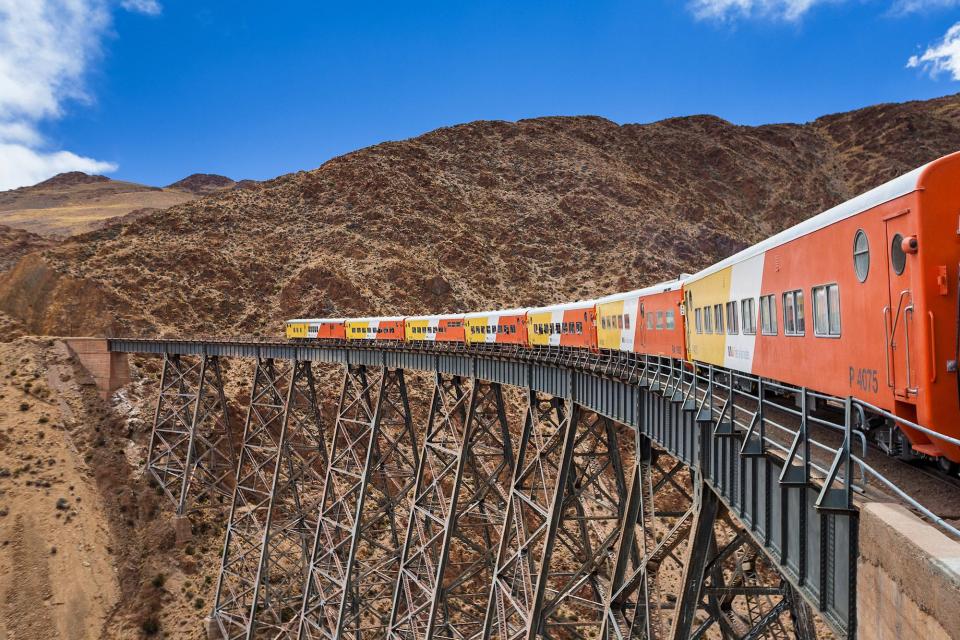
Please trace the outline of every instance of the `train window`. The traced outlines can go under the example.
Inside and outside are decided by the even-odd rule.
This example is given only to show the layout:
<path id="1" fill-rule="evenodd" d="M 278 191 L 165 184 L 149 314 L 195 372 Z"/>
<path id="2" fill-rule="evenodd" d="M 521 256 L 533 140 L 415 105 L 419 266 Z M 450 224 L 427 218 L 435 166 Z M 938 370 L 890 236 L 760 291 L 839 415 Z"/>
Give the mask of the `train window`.
<path id="1" fill-rule="evenodd" d="M 715 334 L 724 334 L 723 308 L 721 304 L 715 304 L 714 307 L 714 316 Z"/>
<path id="2" fill-rule="evenodd" d="M 802 336 L 805 332 L 803 293 L 801 290 L 797 290 L 787 292 L 783 294 L 784 334 L 790 336 Z"/>
<path id="3" fill-rule="evenodd" d="M 579 321 L 577 322 L 576 323 L 576 333 L 579 334 L 583 334 L 583 323 Z"/>
<path id="4" fill-rule="evenodd" d="M 627 315 L 624 315 L 624 328 L 628 330 L 630 329 L 630 318 L 629 314 L 625 314 Z"/>
<path id="5" fill-rule="evenodd" d="M 853 253 L 855 272 L 860 283 L 865 282 L 869 272 L 870 261 L 868 237 L 862 229 L 857 231 L 854 241 Z"/>
<path id="6" fill-rule="evenodd" d="M 665 316 L 665 328 L 668 330 L 673 330 L 675 327 L 675 316 L 673 310 L 667 310 Z"/>
<path id="7" fill-rule="evenodd" d="M 713 333 L 713 325 L 712 318 L 713 318 L 710 307 L 703 307 L 704 323 L 704 333 L 709 334 Z"/>
<path id="8" fill-rule="evenodd" d="M 814 331 L 816 336 L 835 337 L 840 336 L 840 318 L 839 289 L 837 284 L 817 286 L 812 289 L 814 310 Z"/>
<path id="9" fill-rule="evenodd" d="M 622 330 L 623 328 L 623 315 L 621 314 L 617 316 L 617 328 Z"/>
<path id="10" fill-rule="evenodd" d="M 653 313 L 649 314 L 646 314 L 647 324 L 647 329 L 652 330 L 654 327 L 654 323 L 655 319 Z"/>
<path id="11" fill-rule="evenodd" d="M 894 271 L 897 275 L 901 275 L 904 271 L 906 263 L 906 255 L 902 247 L 903 238 L 900 234 L 896 234 L 893 239 L 891 247 L 891 265 Z"/>
<path id="12" fill-rule="evenodd" d="M 607 319 L 605 316 L 601 316 L 601 328 L 603 329 L 607 329 Z"/>
<path id="13" fill-rule="evenodd" d="M 726 302 L 726 313 L 727 333 L 733 335 L 738 334 L 738 327 L 739 325 L 738 320 L 737 305 L 736 301 Z"/>
<path id="14" fill-rule="evenodd" d="M 656 330 L 663 330 L 664 324 L 663 311 L 656 311 Z"/>
<path id="15" fill-rule="evenodd" d="M 702 313 L 700 307 L 695 310 L 695 318 L 696 334 L 702 334 L 703 330 L 702 321 Z"/>
<path id="16" fill-rule="evenodd" d="M 742 330 L 745 335 L 756 335 L 756 314 L 755 301 L 752 297 L 741 301 L 741 320 Z"/>
<path id="17" fill-rule="evenodd" d="M 777 317 L 776 300 L 774 295 L 767 295 L 760 298 L 761 331 L 763 335 L 777 335 L 777 325 L 778 327 Z"/>

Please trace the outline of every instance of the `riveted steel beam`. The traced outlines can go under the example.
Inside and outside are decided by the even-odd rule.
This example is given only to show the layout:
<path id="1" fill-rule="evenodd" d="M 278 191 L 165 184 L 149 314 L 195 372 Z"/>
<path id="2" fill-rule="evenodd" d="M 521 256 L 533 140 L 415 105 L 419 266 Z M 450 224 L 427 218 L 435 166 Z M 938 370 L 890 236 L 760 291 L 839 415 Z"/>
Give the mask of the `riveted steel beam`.
<path id="1" fill-rule="evenodd" d="M 403 534 L 401 529 L 417 466 L 418 452 L 402 370 L 388 369 L 373 373 L 364 366 L 347 366 L 330 452 L 330 458 L 301 606 L 298 634 L 299 638 L 381 638 L 387 633 L 393 590 L 396 582 Z"/>
<path id="2" fill-rule="evenodd" d="M 317 402 L 314 379 L 310 363 L 302 361 L 283 363 L 258 359 L 256 363 L 229 521 L 222 555 L 221 570 L 216 592 L 212 622 L 224 638 L 283 637 L 299 613 L 303 579 L 306 570 L 313 531 L 308 522 L 308 515 L 316 510 L 326 464 L 325 437 Z"/>
<path id="3" fill-rule="evenodd" d="M 227 405 L 224 394 L 219 358 L 215 356 L 184 357 L 174 354 L 165 354 L 158 398 L 147 456 L 147 472 L 175 505 L 177 514 L 182 515 L 193 509 L 222 504 L 230 495 L 230 480 L 235 468 L 235 453 L 231 436 Z"/>

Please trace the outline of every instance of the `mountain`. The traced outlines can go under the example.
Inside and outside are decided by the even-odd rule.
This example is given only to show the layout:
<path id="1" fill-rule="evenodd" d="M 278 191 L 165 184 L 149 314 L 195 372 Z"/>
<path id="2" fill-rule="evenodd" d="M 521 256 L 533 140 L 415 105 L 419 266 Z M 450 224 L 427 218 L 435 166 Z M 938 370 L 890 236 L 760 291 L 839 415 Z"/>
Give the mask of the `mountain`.
<path id="1" fill-rule="evenodd" d="M 82 172 L 61 173 L 36 185 L 0 192 L 0 224 L 29 231 L 47 238 L 59 238 L 89 231 L 102 227 L 132 212 L 142 213 L 161 210 L 225 188 L 233 188 L 236 184 L 227 177 L 204 174 L 195 174 L 164 188 L 111 179 L 100 175 L 89 175 Z"/>
<path id="2" fill-rule="evenodd" d="M 238 184 L 231 179 L 217 174 L 194 173 L 178 181 L 168 185 L 167 189 L 173 189 L 190 192 L 199 195 L 206 195 L 234 187 Z"/>
<path id="3" fill-rule="evenodd" d="M 737 126 L 713 116 L 675 118 L 649 124 L 620 125 L 598 117 L 546 117 L 516 122 L 484 121 L 440 129 L 409 140 L 381 144 L 338 157 L 315 169 L 221 192 L 68 239 L 61 244 L 23 259 L 0 280 L 0 308 L 35 333 L 97 334 L 105 332 L 184 335 L 280 335 L 283 318 L 298 316 L 438 312 L 533 304 L 595 296 L 644 285 L 702 267 L 936 157 L 960 149 L 960 95 L 930 101 L 880 105 L 799 124 Z"/>

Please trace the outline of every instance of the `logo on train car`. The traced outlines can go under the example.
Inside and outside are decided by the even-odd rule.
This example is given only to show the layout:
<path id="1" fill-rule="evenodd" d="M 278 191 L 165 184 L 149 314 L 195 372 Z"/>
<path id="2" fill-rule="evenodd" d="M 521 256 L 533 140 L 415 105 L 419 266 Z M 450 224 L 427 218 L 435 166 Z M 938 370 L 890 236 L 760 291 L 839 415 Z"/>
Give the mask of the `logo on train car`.
<path id="1" fill-rule="evenodd" d="M 737 348 L 733 346 L 727 346 L 727 356 L 736 359 L 749 360 L 751 356 L 750 350 L 746 349 Z"/>

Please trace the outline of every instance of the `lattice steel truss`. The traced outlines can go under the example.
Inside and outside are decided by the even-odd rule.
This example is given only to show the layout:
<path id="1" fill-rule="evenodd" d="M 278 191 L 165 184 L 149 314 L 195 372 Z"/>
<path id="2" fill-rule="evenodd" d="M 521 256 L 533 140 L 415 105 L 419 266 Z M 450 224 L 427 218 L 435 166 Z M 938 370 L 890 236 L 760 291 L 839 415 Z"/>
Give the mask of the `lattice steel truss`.
<path id="1" fill-rule="evenodd" d="M 300 638 L 375 638 L 384 636 L 388 627 L 393 589 L 397 579 L 404 521 L 417 467 L 418 452 L 402 370 L 388 369 L 373 374 L 364 366 L 347 366 L 330 452 L 330 457 L 307 579 L 303 591 L 302 610 L 298 634 Z"/>
<path id="2" fill-rule="evenodd" d="M 229 521 L 222 556 L 221 570 L 212 618 L 224 638 L 282 637 L 298 619 L 313 532 L 308 519 L 317 509 L 326 468 L 325 436 L 317 401 L 314 378 L 310 363 L 306 361 L 277 362 L 258 359 L 256 363 Z"/>
<path id="3" fill-rule="evenodd" d="M 600 637 L 606 640 L 644 639 L 733 638 L 797 638 L 804 640 L 817 637 L 810 610 L 756 547 L 751 537 L 732 520 L 715 493 L 705 484 L 697 482 L 691 470 L 651 446 L 647 437 L 639 436 L 638 452 L 618 544 L 609 600 Z"/>
<path id="4" fill-rule="evenodd" d="M 627 495 L 617 431 L 612 422 L 562 400 L 531 392 L 503 531 L 499 545 L 494 579 L 487 607 L 483 637 L 509 639 L 543 637 L 580 638 L 594 637 L 601 623 L 612 567 L 610 560 Z"/>
<path id="5" fill-rule="evenodd" d="M 166 354 L 164 358 L 158 399 L 147 457 L 147 470 L 175 505 L 177 514 L 182 515 L 194 508 L 220 504 L 230 496 L 230 480 L 234 472 L 236 460 L 230 429 L 219 360 L 217 356 L 188 357 Z"/>
<path id="6" fill-rule="evenodd" d="M 513 473 L 513 449 L 500 385 L 476 380 L 469 395 L 465 394 L 460 377 L 437 374 L 401 563 L 401 570 L 394 596 L 389 637 L 394 639 L 475 638 L 482 632 L 488 591 L 492 576 L 494 556 L 501 531 L 508 498 L 507 489 Z"/>

